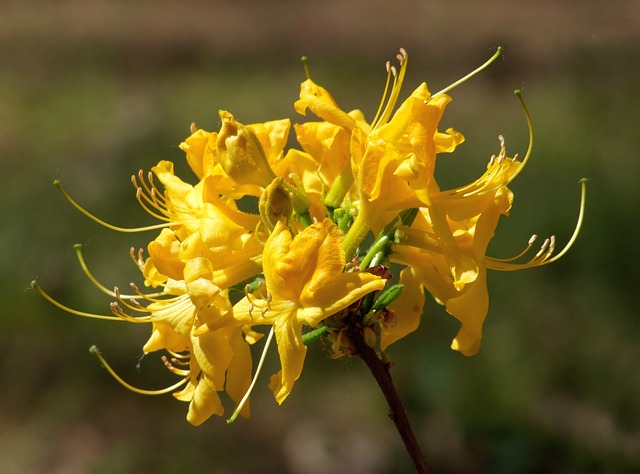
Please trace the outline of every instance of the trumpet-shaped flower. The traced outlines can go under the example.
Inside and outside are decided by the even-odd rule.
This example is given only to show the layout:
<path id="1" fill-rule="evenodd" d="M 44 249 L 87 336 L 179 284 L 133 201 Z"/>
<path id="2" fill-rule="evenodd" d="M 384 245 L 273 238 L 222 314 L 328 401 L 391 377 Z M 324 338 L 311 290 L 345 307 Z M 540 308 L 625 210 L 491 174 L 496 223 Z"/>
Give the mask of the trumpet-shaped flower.
<path id="1" fill-rule="evenodd" d="M 382 289 L 386 280 L 366 272 L 344 272 L 345 256 L 341 246 L 343 235 L 332 221 L 325 219 L 306 228 L 294 237 L 283 221 L 279 221 L 265 245 L 263 256 L 263 266 L 267 294 L 259 299 L 248 295 L 233 307 L 234 319 L 240 324 L 251 325 L 273 325 L 282 367 L 281 371 L 272 378 L 271 387 L 278 403 L 283 403 L 301 373 L 307 348 L 302 341 L 302 326 L 315 327 L 323 320 L 348 306 L 369 293 Z"/>

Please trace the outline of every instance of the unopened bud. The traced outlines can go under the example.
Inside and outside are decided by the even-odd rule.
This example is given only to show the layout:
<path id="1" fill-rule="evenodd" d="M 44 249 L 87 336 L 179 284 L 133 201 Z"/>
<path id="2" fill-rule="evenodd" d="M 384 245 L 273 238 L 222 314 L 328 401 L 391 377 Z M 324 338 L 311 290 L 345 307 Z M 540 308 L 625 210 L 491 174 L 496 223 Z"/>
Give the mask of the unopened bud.
<path id="1" fill-rule="evenodd" d="M 219 115 L 222 121 L 222 126 L 216 141 L 217 153 L 224 171 L 235 181 L 240 184 L 253 184 L 265 187 L 269 185 L 276 176 L 271 169 L 261 144 L 254 132 L 247 127 L 236 121 L 232 114 L 226 111 L 220 110 Z"/>
<path id="2" fill-rule="evenodd" d="M 259 210 L 262 221 L 269 231 L 272 231 L 278 221 L 284 217 L 286 221 L 291 217 L 293 209 L 293 201 L 291 192 L 287 190 L 281 177 L 279 177 L 273 180 L 264 190 L 260 198 L 259 205 Z"/>

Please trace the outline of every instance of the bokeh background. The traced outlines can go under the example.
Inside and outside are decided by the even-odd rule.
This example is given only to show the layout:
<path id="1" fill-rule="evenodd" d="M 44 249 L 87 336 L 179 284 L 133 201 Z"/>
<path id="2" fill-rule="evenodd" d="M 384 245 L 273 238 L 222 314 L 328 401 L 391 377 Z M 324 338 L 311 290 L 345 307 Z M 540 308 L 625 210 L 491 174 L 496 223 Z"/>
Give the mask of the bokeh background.
<path id="1" fill-rule="evenodd" d="M 375 112 L 385 79 L 384 62 L 403 46 L 411 55 L 404 96 L 423 80 L 437 91 L 472 70 L 503 44 L 507 53 L 487 71 L 456 89 L 442 124 L 462 131 L 468 139 L 455 155 L 441 157 L 437 177 L 445 185 L 462 184 L 480 173 L 504 134 L 509 152 L 526 151 L 528 129 L 512 89 L 522 88 L 535 124 L 534 156 L 511 187 L 517 196 L 511 217 L 502 221 L 489 252 L 495 256 L 513 255 L 533 234 L 556 235 L 561 245 L 571 236 L 578 210 L 580 177 L 589 177 L 587 213 L 581 236 L 569 254 L 553 265 L 524 272 L 490 274 L 491 305 L 481 354 L 469 359 L 448 349 L 458 324 L 431 300 L 419 331 L 391 348 L 393 374 L 434 473 L 640 473 L 640 316 L 638 291 L 640 255 L 637 234 L 640 133 L 640 4 L 635 0 L 506 1 L 441 0 L 217 1 L 4 0 L 0 5 L 0 156 L 1 199 L 0 254 L 0 473 L 240 473 L 263 472 L 316 473 L 400 473 L 412 471 L 376 386 L 359 359 L 330 360 L 318 342 L 311 349 L 302 378 L 283 406 L 275 405 L 264 376 L 252 397 L 253 418 L 228 425 L 216 418 L 195 429 L 184 420 L 187 406 L 168 395 L 147 398 L 121 388 L 87 351 L 97 343 L 112 365 L 132 384 L 150 389 L 172 382 L 157 356 L 140 357 L 148 327 L 87 320 L 62 313 L 28 289 L 33 277 L 58 299 L 75 308 L 107 314 L 109 301 L 87 281 L 76 262 L 72 244 L 84 243 L 87 261 L 101 281 L 123 287 L 140 278 L 128 257 L 129 246 L 143 247 L 153 234 L 114 234 L 83 217 L 68 205 L 50 183 L 57 177 L 88 210 L 121 226 L 153 223 L 137 206 L 129 176 L 164 159 L 175 160 L 181 173 L 189 179 L 178 144 L 188 135 L 191 121 L 208 130 L 218 129 L 217 109 L 228 108 L 244 123 L 296 116 L 292 106 L 304 74 L 298 58 L 308 54 L 313 79 L 330 89 L 344 109 L 361 108 L 369 118 Z M 273 357 L 265 374 L 277 370 Z"/>

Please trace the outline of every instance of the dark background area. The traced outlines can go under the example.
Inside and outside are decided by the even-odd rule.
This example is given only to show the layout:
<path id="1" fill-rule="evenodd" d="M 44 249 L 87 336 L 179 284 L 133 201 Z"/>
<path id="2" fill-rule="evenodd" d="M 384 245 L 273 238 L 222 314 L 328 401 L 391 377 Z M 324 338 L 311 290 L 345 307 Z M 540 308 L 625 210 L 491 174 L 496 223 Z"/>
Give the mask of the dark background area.
<path id="1" fill-rule="evenodd" d="M 3 1 L 0 8 L 0 177 L 2 185 L 0 240 L 0 296 L 3 329 L 0 333 L 0 473 L 180 473 L 184 472 L 411 473 L 411 466 L 388 418 L 382 397 L 360 360 L 331 360 L 318 342 L 310 350 L 302 377 L 285 403 L 278 407 L 267 387 L 267 376 L 278 368 L 274 353 L 252 397 L 253 418 L 228 426 L 218 417 L 195 429 L 185 421 L 187 406 L 168 395 L 144 398 L 119 386 L 87 351 L 95 343 L 123 377 L 140 388 L 164 387 L 173 381 L 156 354 L 140 359 L 149 327 L 89 320 L 65 314 L 28 289 L 33 277 L 58 299 L 76 308 L 108 315 L 108 300 L 83 276 L 71 245 L 83 242 L 90 267 L 102 282 L 123 286 L 140 279 L 128 256 L 130 246 L 143 247 L 155 234 L 115 234 L 91 222 L 68 205 L 50 183 L 57 178 L 88 209 L 113 224 L 133 226 L 154 223 L 137 205 L 129 176 L 164 159 L 175 161 L 183 179 L 192 180 L 177 145 L 188 136 L 191 121 L 208 130 L 219 129 L 218 108 L 229 109 L 244 124 L 296 116 L 292 106 L 304 74 L 298 58 L 308 54 L 313 80 L 328 88 L 344 109 L 361 108 L 370 120 L 377 107 L 385 80 L 384 64 L 402 46 L 410 53 L 403 99 L 423 80 L 436 92 L 478 66 L 501 44 L 507 53 L 488 70 L 453 91 L 442 125 L 462 131 L 468 140 L 454 155 L 439 158 L 437 177 L 444 186 L 460 185 L 480 175 L 503 134 L 511 154 L 527 150 L 527 125 L 512 90 L 522 88 L 535 125 L 534 155 L 512 186 L 516 198 L 511 217 L 502 221 L 488 253 L 498 257 L 516 254 L 533 233 L 557 236 L 560 247 L 570 237 L 578 210 L 580 177 L 589 178 L 586 220 L 578 242 L 564 258 L 552 265 L 522 272 L 489 274 L 491 306 L 481 353 L 470 359 L 448 349 L 458 324 L 430 299 L 419 331 L 389 349 L 396 366 L 392 372 L 434 473 L 640 473 L 640 315 L 637 292 L 640 258 L 638 239 L 640 120 L 640 5 L 636 0 L 511 2 L 459 0 L 220 2 L 66 0 L 62 1 Z"/>

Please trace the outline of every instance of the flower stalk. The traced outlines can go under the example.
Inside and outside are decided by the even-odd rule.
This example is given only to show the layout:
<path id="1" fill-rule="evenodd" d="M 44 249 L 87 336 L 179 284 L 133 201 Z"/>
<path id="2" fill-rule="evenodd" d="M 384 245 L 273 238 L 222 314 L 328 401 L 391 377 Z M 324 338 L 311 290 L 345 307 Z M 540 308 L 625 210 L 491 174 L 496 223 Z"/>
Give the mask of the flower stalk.
<path id="1" fill-rule="evenodd" d="M 361 327 L 357 324 L 351 324 L 347 332 L 356 353 L 366 364 L 384 396 L 389 408 L 388 416 L 392 420 L 408 454 L 418 474 L 425 474 L 429 472 L 426 459 L 414 433 L 405 410 L 391 376 L 389 369 L 390 365 L 382 361 L 374 349 L 365 342 Z"/>

